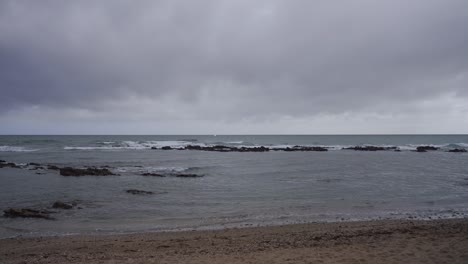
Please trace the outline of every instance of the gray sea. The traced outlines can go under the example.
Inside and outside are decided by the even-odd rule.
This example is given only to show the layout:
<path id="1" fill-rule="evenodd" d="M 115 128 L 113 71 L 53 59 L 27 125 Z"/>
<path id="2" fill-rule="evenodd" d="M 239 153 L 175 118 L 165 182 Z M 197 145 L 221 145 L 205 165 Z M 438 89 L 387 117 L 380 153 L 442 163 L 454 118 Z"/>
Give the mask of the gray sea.
<path id="1" fill-rule="evenodd" d="M 310 222 L 366 220 L 377 219 L 425 219 L 466 217 L 468 213 L 468 153 L 452 153 L 446 151 L 456 148 L 468 148 L 468 135 L 381 135 L 345 136 L 315 135 L 311 136 L 293 135 L 264 136 L 260 135 L 214 135 L 130 136 L 0 136 L 0 159 L 18 164 L 23 168 L 0 168 L 0 209 L 17 208 L 45 209 L 53 211 L 54 220 L 0 217 L 0 237 L 93 234 L 212 229 Z M 325 152 L 287 152 L 283 151 L 255 152 L 218 152 L 187 150 L 159 150 L 162 146 L 181 147 L 189 145 L 209 146 L 216 145 L 253 147 L 322 146 L 330 150 Z M 53 170 L 35 169 L 27 163 L 51 164 L 60 167 L 70 166 L 78 168 L 107 166 L 116 176 L 98 176 L 66 177 Z M 400 151 L 358 151 L 341 149 L 347 147 L 365 145 L 397 147 Z M 57 200 L 78 203 L 72 210 L 52 209 L 51 205 Z M 420 145 L 437 146 L 440 150 L 421 153 L 413 151 Z M 154 195 L 133 195 L 125 192 L 128 188 L 154 192 Z M 204 177 L 189 178 L 170 177 L 175 173 L 196 174 Z M 141 176 L 144 173 L 161 173 L 169 177 Z"/>

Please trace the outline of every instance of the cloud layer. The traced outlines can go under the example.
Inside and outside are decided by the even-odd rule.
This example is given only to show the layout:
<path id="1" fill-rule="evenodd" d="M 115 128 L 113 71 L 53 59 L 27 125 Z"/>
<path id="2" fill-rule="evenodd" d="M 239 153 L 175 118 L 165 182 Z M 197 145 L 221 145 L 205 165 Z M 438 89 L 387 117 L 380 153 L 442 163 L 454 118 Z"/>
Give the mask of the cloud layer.
<path id="1" fill-rule="evenodd" d="M 28 133 L 33 120 L 43 119 L 38 133 L 66 133 L 52 120 L 66 120 L 71 127 L 79 127 L 83 122 L 104 124 L 124 133 L 206 133 L 229 130 L 233 133 L 312 133 L 317 132 L 334 133 L 385 133 L 413 133 L 438 132 L 440 128 L 429 124 L 414 125 L 430 115 L 435 123 L 454 119 L 446 130 L 459 133 L 468 131 L 468 109 L 464 106 L 468 101 L 468 35 L 465 28 L 468 23 L 468 2 L 463 0 L 370 1 L 364 0 L 335 2 L 322 0 L 310 1 L 263 0 L 255 1 L 206 0 L 196 1 L 36 1 L 9 0 L 0 2 L 0 121 L 7 124 L 0 133 Z M 389 124 L 385 131 L 374 130 L 375 125 Z M 369 120 L 358 127 L 349 127 L 357 120 Z M 312 128 L 304 123 L 318 127 L 328 125 L 333 131 Z M 284 126 L 289 124 L 293 131 L 285 131 Z M 187 122 L 188 127 L 177 125 L 181 121 Z M 135 130 L 128 130 L 129 124 L 135 124 Z M 91 129 L 82 133 L 102 132 Z M 329 125 L 330 120 L 336 120 L 336 125 Z"/>

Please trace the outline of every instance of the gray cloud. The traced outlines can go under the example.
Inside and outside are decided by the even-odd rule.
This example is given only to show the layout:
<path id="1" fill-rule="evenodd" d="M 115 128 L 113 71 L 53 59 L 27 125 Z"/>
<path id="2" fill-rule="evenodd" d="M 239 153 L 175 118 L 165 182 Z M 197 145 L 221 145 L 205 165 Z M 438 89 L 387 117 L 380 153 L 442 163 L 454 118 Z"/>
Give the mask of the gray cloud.
<path id="1" fill-rule="evenodd" d="M 147 114 L 162 120 L 173 118 L 208 119 L 214 122 L 251 118 L 263 120 L 276 116 L 311 117 L 323 114 L 340 115 L 347 113 L 398 113 L 397 108 L 411 109 L 408 105 L 449 95 L 464 99 L 468 94 L 468 35 L 465 27 L 468 23 L 468 2 L 463 0 L 370 1 L 366 0 L 334 2 L 328 1 L 275 0 L 243 1 L 214 0 L 188 1 L 33 1 L 11 0 L 0 3 L 0 114 L 7 115 L 33 106 L 50 109 L 84 109 L 98 116 L 104 112 L 111 115 L 119 112 L 119 106 L 125 105 L 129 117 L 142 112 L 138 98 L 150 101 L 145 105 Z"/>

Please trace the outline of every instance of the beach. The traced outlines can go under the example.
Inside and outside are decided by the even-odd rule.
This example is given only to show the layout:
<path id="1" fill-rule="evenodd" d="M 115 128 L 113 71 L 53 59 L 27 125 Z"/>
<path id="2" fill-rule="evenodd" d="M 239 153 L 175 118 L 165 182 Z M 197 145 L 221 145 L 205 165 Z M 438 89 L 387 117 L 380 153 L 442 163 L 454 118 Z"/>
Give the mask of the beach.
<path id="1" fill-rule="evenodd" d="M 212 231 L 196 231 L 144 233 L 117 235 L 77 235 L 53 237 L 11 238 L 0 240 L 0 263 L 188 263 L 402 263 L 468 263 L 468 219 L 453 219 L 448 220 L 414 221 L 406 220 L 317 223 L 262 227 L 228 229 Z"/>

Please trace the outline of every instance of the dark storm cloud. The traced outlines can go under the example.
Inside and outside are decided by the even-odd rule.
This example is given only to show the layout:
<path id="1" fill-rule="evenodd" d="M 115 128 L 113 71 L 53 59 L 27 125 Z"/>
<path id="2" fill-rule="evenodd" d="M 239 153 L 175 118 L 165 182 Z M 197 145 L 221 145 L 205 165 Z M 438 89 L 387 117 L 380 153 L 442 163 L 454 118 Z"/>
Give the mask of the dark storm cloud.
<path id="1" fill-rule="evenodd" d="M 11 0 L 0 3 L 0 111 L 5 112 L 28 106 L 44 106 L 58 109 L 77 108 L 99 111 L 103 102 L 124 102 L 128 97 L 147 98 L 160 102 L 169 98 L 182 109 L 215 119 L 220 116 L 237 118 L 278 114 L 295 116 L 312 115 L 322 112 L 337 113 L 366 109 L 370 111 L 383 103 L 408 104 L 426 98 L 433 98 L 449 93 L 459 96 L 467 96 L 468 52 L 468 35 L 465 28 L 468 23 L 468 2 L 463 0 L 437 1 L 433 0 L 343 1 L 261 1 L 173 1 L 33 1 Z"/>

